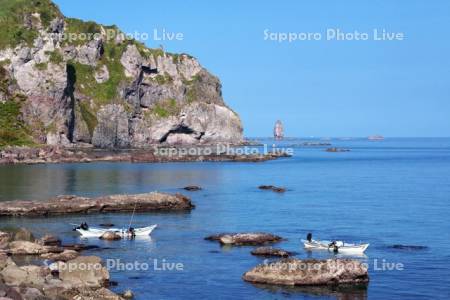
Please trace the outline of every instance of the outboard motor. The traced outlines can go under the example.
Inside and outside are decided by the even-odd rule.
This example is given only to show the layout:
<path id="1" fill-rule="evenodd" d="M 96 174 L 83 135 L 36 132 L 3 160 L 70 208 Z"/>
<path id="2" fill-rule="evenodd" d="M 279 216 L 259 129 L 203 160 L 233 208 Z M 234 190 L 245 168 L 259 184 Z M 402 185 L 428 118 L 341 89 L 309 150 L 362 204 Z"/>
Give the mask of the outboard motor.
<path id="1" fill-rule="evenodd" d="M 312 241 L 312 233 L 308 233 L 307 236 L 307 241 L 310 242 Z"/>

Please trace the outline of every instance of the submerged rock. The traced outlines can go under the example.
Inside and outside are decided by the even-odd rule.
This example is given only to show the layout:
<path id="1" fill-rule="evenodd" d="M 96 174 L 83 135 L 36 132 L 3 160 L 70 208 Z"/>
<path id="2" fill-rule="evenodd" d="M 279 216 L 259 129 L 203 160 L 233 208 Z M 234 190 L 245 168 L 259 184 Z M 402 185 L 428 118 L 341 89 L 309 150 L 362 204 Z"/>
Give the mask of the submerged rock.
<path id="1" fill-rule="evenodd" d="M 272 234 L 266 233 L 236 233 L 232 234 L 222 234 L 214 235 L 204 238 L 207 240 L 219 241 L 222 245 L 259 245 L 278 242 L 282 240 L 282 238 L 278 236 Z"/>
<path id="2" fill-rule="evenodd" d="M 282 187 L 278 187 L 271 185 L 260 185 L 258 188 L 262 190 L 271 190 L 278 193 L 283 193 L 287 190 L 286 189 Z"/>
<path id="3" fill-rule="evenodd" d="M 413 245 L 409 245 L 395 244 L 389 247 L 389 248 L 393 249 L 402 250 L 414 251 L 421 250 L 425 250 L 429 248 L 427 246 Z"/>
<path id="4" fill-rule="evenodd" d="M 350 150 L 348 149 L 341 148 L 331 147 L 333 148 L 328 148 L 324 151 L 329 152 L 350 152 Z"/>
<path id="5" fill-rule="evenodd" d="M 280 249 L 269 247 L 259 247 L 251 251 L 252 256 L 253 255 L 260 256 L 264 256 L 268 257 L 269 256 L 288 257 L 292 255 L 293 255 L 293 253 Z"/>
<path id="6" fill-rule="evenodd" d="M 0 216 L 44 216 L 75 213 L 97 213 L 120 212 L 131 212 L 135 210 L 137 212 L 160 211 L 171 211 L 190 210 L 194 207 L 190 199 L 180 194 L 174 194 L 176 195 L 153 192 L 152 193 L 129 195 L 115 195 L 92 198 L 73 196 L 61 196 L 45 201 L 9 201 L 0 203 Z"/>
<path id="7" fill-rule="evenodd" d="M 198 186 L 192 185 L 191 186 L 187 186 L 183 188 L 184 190 L 191 191 L 197 191 L 202 190 L 202 188 Z"/>
<path id="8" fill-rule="evenodd" d="M 73 250 L 78 252 L 86 250 L 100 249 L 100 247 L 96 245 L 78 244 L 67 244 L 62 246 L 62 248 L 66 250 Z"/>
<path id="9" fill-rule="evenodd" d="M 286 285 L 293 286 L 297 285 L 302 286 L 326 285 L 349 284 L 360 284 L 367 283 L 369 280 L 367 269 L 362 263 L 356 260 L 346 259 L 307 260 L 291 259 L 283 259 L 272 263 L 259 265 L 244 274 L 243 279 L 248 282 L 281 285 Z"/>

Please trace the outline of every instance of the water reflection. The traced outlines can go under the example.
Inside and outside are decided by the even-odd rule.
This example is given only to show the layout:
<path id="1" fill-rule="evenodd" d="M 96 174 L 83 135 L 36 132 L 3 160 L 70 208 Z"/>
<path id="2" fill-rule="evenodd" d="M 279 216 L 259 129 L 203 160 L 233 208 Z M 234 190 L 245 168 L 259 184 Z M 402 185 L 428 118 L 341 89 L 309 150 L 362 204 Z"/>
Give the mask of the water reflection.
<path id="1" fill-rule="evenodd" d="M 362 300 L 367 299 L 367 289 L 368 285 L 364 284 L 358 285 L 320 286 L 280 286 L 260 284 L 251 284 L 254 286 L 261 289 L 273 294 L 294 295 L 316 296 L 321 297 L 332 297 L 339 300 Z"/>
<path id="2" fill-rule="evenodd" d="M 193 184 L 204 185 L 217 185 L 222 181 L 223 171 L 218 165 L 206 164 L 136 164 L 122 163 L 118 164 L 106 163 L 96 163 L 94 164 L 68 164 L 46 165 L 17 165 L 13 166 L 7 165 L 0 166 L 0 201 L 21 199 L 28 200 L 46 199 L 55 195 L 68 194 L 91 196 L 111 194 L 148 192 L 153 190 L 166 191 L 175 191 L 185 185 Z"/>

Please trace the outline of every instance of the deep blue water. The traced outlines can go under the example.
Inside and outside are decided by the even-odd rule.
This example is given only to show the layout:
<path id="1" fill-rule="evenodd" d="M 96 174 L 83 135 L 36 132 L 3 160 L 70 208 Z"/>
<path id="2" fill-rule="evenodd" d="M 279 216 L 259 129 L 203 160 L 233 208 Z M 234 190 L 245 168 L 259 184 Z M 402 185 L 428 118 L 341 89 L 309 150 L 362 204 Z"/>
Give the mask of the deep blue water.
<path id="1" fill-rule="evenodd" d="M 244 298 L 255 299 L 316 299 L 320 298 L 373 299 L 448 299 L 450 292 L 450 139 L 388 139 L 377 142 L 362 140 L 330 140 L 333 146 L 349 148 L 352 152 L 340 153 L 324 152 L 325 147 L 298 147 L 304 140 L 291 139 L 278 144 L 294 147 L 295 157 L 260 163 L 174 163 L 152 164 L 109 163 L 39 165 L 29 166 L 0 166 L 0 200 L 23 199 L 40 199 L 59 194 L 92 195 L 156 191 L 181 192 L 189 195 L 197 207 L 190 213 L 152 213 L 135 215 L 135 226 L 157 223 L 159 227 L 149 239 L 129 241 L 103 242 L 98 240 L 82 241 L 110 248 L 102 251 L 94 250 L 87 252 L 106 258 L 120 259 L 124 262 L 147 262 L 151 270 L 111 271 L 112 279 L 120 283 L 113 289 L 119 292 L 130 287 L 135 293 L 137 299 L 209 298 L 228 299 Z M 205 236 L 224 231 L 265 231 L 277 234 L 288 239 L 276 246 L 297 252 L 299 258 L 321 258 L 334 256 L 327 253 L 308 253 L 302 249 L 299 239 L 311 232 L 318 238 L 371 243 L 365 257 L 358 258 L 370 265 L 370 281 L 367 290 L 334 291 L 327 289 L 294 289 L 257 286 L 242 281 L 241 274 L 264 260 L 250 255 L 251 247 L 221 248 L 218 244 L 202 240 Z M 1 219 L 0 225 L 27 226 L 38 235 L 48 233 L 60 235 L 67 242 L 81 242 L 68 223 L 78 223 L 85 220 L 92 224 L 108 222 L 126 226 L 130 216 L 117 214 L 26 219 Z M 153 271 L 153 259 L 183 264 L 184 271 Z M 281 194 L 256 189 L 260 184 L 272 184 L 287 187 L 288 192 Z M 374 270 L 374 259 L 381 268 L 382 261 L 403 264 L 403 270 Z M 428 246 L 425 250 L 407 251 L 388 248 L 394 244 Z M 178 188 L 190 184 L 200 184 L 204 189 L 199 192 L 184 192 Z M 273 140 L 263 140 L 272 146 Z"/>

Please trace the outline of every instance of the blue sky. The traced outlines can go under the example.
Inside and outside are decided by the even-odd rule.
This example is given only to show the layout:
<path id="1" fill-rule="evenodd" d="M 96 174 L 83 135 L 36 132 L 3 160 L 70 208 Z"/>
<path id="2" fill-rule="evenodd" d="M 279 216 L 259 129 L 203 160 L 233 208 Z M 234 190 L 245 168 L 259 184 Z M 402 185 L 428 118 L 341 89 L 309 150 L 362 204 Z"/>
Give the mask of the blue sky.
<path id="1" fill-rule="evenodd" d="M 450 136 L 450 1 L 388 1 L 300 1 L 296 0 L 282 1 L 232 1 L 180 0 L 158 1 L 133 0 L 123 1 L 97 0 L 55 0 L 65 15 L 106 24 L 116 24 L 126 32 L 148 32 L 151 37 L 146 43 L 149 47 L 158 47 L 161 43 L 168 52 L 185 52 L 197 57 L 202 65 L 222 80 L 224 100 L 242 117 L 246 136 L 270 136 L 276 119 L 283 120 L 287 136 L 365 136 L 373 134 L 388 136 Z M 266 28 L 270 32 L 319 32 L 323 38 L 318 41 L 281 42 L 263 39 Z M 326 41 L 326 29 L 339 29 L 344 32 L 366 32 L 370 34 L 367 41 Z M 373 41 L 372 29 L 405 33 L 404 41 Z M 153 30 L 183 33 L 183 41 L 153 41 Z"/>

